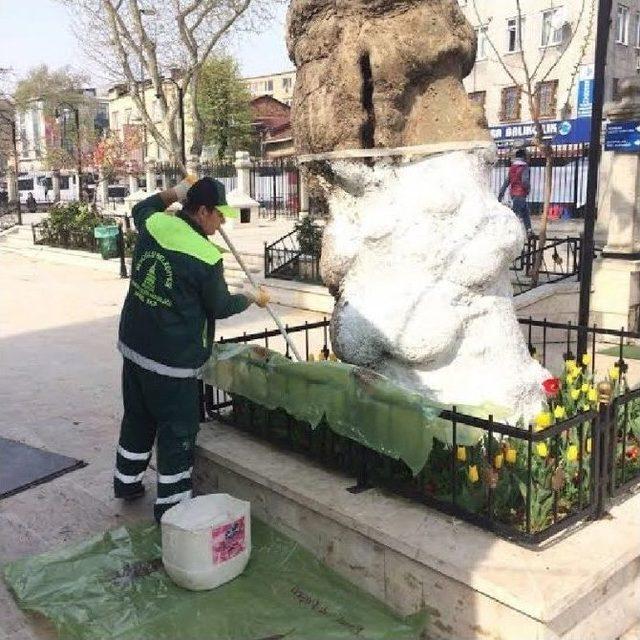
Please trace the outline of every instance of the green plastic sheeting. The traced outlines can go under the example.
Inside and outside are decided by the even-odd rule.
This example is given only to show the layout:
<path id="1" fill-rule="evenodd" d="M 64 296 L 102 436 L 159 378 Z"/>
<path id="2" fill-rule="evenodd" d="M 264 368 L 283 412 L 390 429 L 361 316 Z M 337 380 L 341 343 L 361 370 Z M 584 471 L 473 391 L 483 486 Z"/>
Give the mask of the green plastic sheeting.
<path id="1" fill-rule="evenodd" d="M 383 376 L 370 370 L 338 362 L 293 362 L 274 352 L 253 345 L 216 345 L 202 375 L 205 382 L 230 393 L 241 395 L 269 409 L 281 408 L 298 420 L 307 422 L 315 429 L 324 418 L 334 432 L 394 459 L 404 461 L 416 476 L 424 467 L 431 451 L 434 437 L 450 444 L 452 437 L 451 423 L 440 418 L 441 408 L 427 401 L 423 396 L 399 387 Z M 477 429 L 458 424 L 457 444 L 473 446 L 482 435 Z"/>
<path id="2" fill-rule="evenodd" d="M 214 591 L 191 592 L 174 585 L 162 568 L 159 529 L 154 525 L 123 527 L 68 548 L 15 562 L 4 567 L 5 578 L 21 607 L 43 615 L 55 623 L 63 640 L 277 640 L 338 640 L 360 638 L 371 640 L 413 640 L 418 638 L 426 620 L 423 614 L 402 620 L 372 597 L 360 591 L 326 567 L 293 542 L 254 519 L 252 523 L 252 555 L 245 573 Z"/>

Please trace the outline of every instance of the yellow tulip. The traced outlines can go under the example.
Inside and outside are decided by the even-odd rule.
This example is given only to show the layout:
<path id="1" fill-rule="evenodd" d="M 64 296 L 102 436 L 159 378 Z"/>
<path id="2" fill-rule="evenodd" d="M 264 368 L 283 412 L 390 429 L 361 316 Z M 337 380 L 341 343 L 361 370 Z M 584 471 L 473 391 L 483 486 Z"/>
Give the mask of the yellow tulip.
<path id="1" fill-rule="evenodd" d="M 592 387 L 591 387 L 588 392 L 587 397 L 590 402 L 596 402 L 598 398 L 598 394 L 596 389 Z"/>
<path id="2" fill-rule="evenodd" d="M 501 469 L 503 465 L 503 461 L 504 459 L 503 454 L 496 454 L 494 460 L 494 467 L 497 469 Z"/>
<path id="3" fill-rule="evenodd" d="M 620 375 L 620 371 L 618 367 L 619 366 L 615 366 L 609 369 L 609 376 L 611 380 L 618 380 Z"/>
<path id="4" fill-rule="evenodd" d="M 506 452 L 506 461 L 511 464 L 515 464 L 517 457 L 517 452 L 515 448 L 508 448 Z"/>
<path id="5" fill-rule="evenodd" d="M 585 353 L 582 357 L 582 364 L 586 366 L 587 366 L 590 364 L 591 364 L 592 359 L 590 354 Z"/>
<path id="6" fill-rule="evenodd" d="M 468 476 L 471 483 L 476 483 L 479 479 L 479 475 L 478 470 L 476 465 L 473 465 L 469 467 Z"/>
<path id="7" fill-rule="evenodd" d="M 570 395 L 572 399 L 574 401 L 578 399 L 580 395 L 580 390 L 578 389 L 573 389 L 570 391 Z"/>
<path id="8" fill-rule="evenodd" d="M 587 383 L 583 383 L 581 387 L 581 391 L 584 393 L 588 393 L 590 387 L 589 386 Z"/>
<path id="9" fill-rule="evenodd" d="M 467 456 L 466 447 L 462 446 L 458 446 L 456 456 L 458 461 L 464 462 L 467 460 Z"/>
<path id="10" fill-rule="evenodd" d="M 337 362 L 338 359 L 335 353 L 332 352 L 329 357 L 329 360 L 333 362 Z"/>
<path id="11" fill-rule="evenodd" d="M 546 458 L 548 454 L 548 448 L 546 443 L 544 442 L 539 442 L 541 443 L 537 443 L 536 450 L 539 456 L 543 458 Z"/>
<path id="12" fill-rule="evenodd" d="M 566 381 L 569 386 L 572 386 L 576 379 L 576 377 L 570 374 L 569 373 L 566 377 Z"/>
<path id="13" fill-rule="evenodd" d="M 536 416 L 535 421 L 536 430 L 539 431 L 544 429 L 550 426 L 553 422 L 553 417 L 551 413 L 547 412 L 541 412 Z"/>
<path id="14" fill-rule="evenodd" d="M 566 360 L 565 363 L 565 367 L 567 372 L 572 372 L 576 367 L 576 361 L 572 359 L 570 360 Z"/>
<path id="15" fill-rule="evenodd" d="M 566 417 L 566 411 L 564 407 L 559 405 L 555 407 L 554 412 L 554 417 L 559 420 L 560 420 Z"/>
<path id="16" fill-rule="evenodd" d="M 578 448 L 576 445 L 572 444 L 567 449 L 567 460 L 571 462 L 573 462 L 577 460 L 578 456 Z"/>
<path id="17" fill-rule="evenodd" d="M 589 404 L 585 403 L 586 404 L 582 404 L 580 408 L 581 410 L 581 411 L 585 412 L 589 411 L 591 407 L 590 406 Z"/>
<path id="18" fill-rule="evenodd" d="M 586 441 L 586 451 L 589 455 L 591 453 L 592 449 L 592 439 L 590 436 Z"/>

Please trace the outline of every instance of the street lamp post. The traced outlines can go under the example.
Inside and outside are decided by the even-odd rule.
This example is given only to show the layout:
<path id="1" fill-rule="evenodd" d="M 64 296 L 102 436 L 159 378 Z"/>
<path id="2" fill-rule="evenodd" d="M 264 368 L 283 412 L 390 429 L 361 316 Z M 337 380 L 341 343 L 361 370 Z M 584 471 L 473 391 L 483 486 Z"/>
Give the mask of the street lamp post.
<path id="1" fill-rule="evenodd" d="M 78 187 L 78 198 L 81 203 L 83 201 L 82 180 L 82 153 L 81 146 L 80 119 L 79 108 L 66 102 L 62 102 L 56 107 L 55 112 L 56 119 L 59 121 L 61 117 L 62 110 L 71 110 L 74 114 L 76 130 L 77 159 Z"/>
<path id="2" fill-rule="evenodd" d="M 594 77 L 594 92 L 591 127 L 587 189 L 585 208 L 585 219 L 580 272 L 580 290 L 578 319 L 577 352 L 578 357 L 587 352 L 588 334 L 586 328 L 589 323 L 594 247 L 594 231 L 597 206 L 598 176 L 601 151 L 601 133 L 603 117 L 605 74 L 612 9 L 612 0 L 599 0 L 598 9 Z"/>

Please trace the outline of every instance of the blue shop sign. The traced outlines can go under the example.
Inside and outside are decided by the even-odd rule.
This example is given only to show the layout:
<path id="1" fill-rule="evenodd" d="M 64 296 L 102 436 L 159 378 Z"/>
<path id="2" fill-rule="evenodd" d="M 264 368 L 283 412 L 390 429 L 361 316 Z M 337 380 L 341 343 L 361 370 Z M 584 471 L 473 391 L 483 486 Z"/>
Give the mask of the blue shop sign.
<path id="1" fill-rule="evenodd" d="M 576 144 L 589 142 L 591 133 L 591 117 L 586 117 L 567 120 L 545 121 L 542 125 L 544 139 L 550 141 L 554 144 Z M 493 127 L 489 128 L 495 143 L 499 146 L 507 146 L 515 141 L 527 141 L 535 137 L 535 125 L 531 123 L 523 123 Z"/>
<path id="2" fill-rule="evenodd" d="M 593 79 L 585 79 L 579 81 L 578 86 L 577 110 L 579 118 L 584 117 L 589 117 L 592 115 L 594 88 L 594 83 Z"/>
<path id="3" fill-rule="evenodd" d="M 624 122 L 608 123 L 606 127 L 605 138 L 605 150 L 632 153 L 640 153 L 640 121 L 628 121 Z"/>

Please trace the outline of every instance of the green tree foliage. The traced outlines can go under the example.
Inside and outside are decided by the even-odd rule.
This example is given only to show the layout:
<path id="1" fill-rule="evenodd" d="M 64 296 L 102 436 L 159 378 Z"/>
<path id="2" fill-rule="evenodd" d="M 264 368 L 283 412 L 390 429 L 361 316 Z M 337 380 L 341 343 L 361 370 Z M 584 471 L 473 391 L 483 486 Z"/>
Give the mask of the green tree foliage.
<path id="1" fill-rule="evenodd" d="M 252 141 L 251 111 L 250 106 L 251 97 L 248 89 L 242 81 L 237 63 L 232 57 L 223 56 L 208 59 L 202 68 L 197 94 L 198 109 L 201 115 L 205 129 L 205 144 L 216 146 L 219 159 L 237 150 L 248 148 Z"/>
<path id="2" fill-rule="evenodd" d="M 48 167 L 55 169 L 75 166 L 78 155 L 75 116 L 68 106 L 79 109 L 80 125 L 81 154 L 87 159 L 90 155 L 97 141 L 98 133 L 95 128 L 94 117 L 94 99 L 82 90 L 89 80 L 86 75 L 73 71 L 68 65 L 54 70 L 44 64 L 33 68 L 17 83 L 13 97 L 17 110 L 26 110 L 36 101 L 42 101 L 47 132 L 45 134 L 45 161 Z M 56 110 L 63 113 L 61 120 L 57 124 L 54 119 Z"/>
<path id="3" fill-rule="evenodd" d="M 88 98 L 84 95 L 82 90 L 88 81 L 87 76 L 73 71 L 67 66 L 57 69 L 51 69 L 44 64 L 30 70 L 25 77 L 18 82 L 13 96 L 17 107 L 25 108 L 33 100 L 39 99 L 43 101 L 46 113 L 52 114 L 60 103 L 66 102 L 74 106 L 79 107 L 87 104 Z"/>

